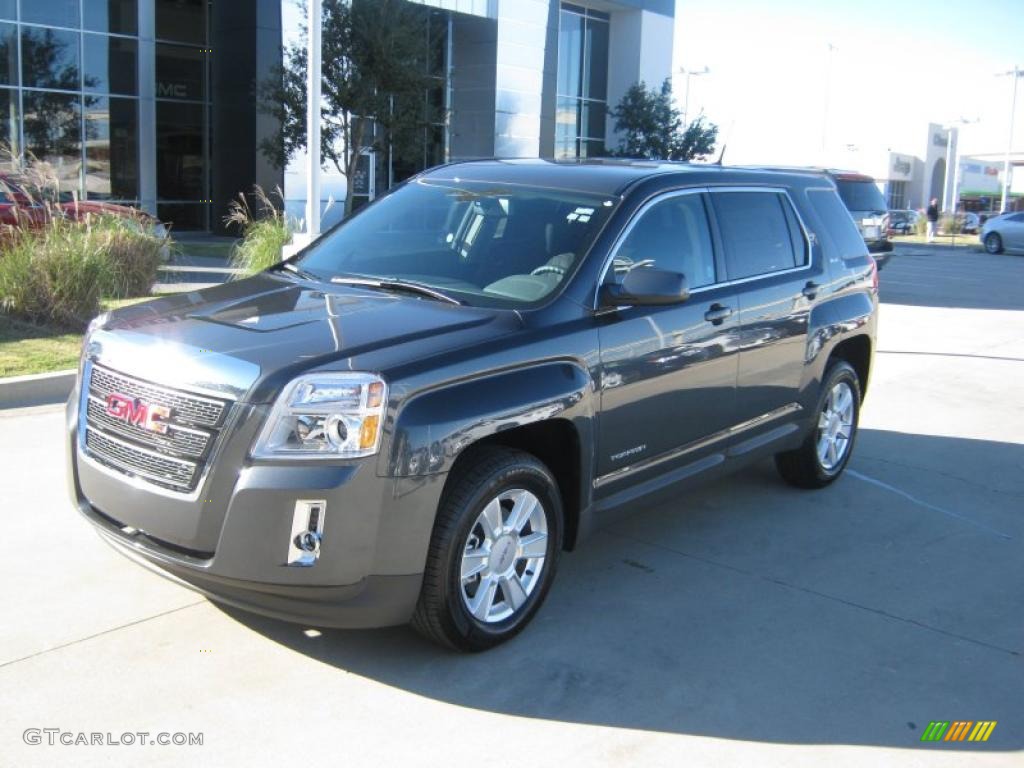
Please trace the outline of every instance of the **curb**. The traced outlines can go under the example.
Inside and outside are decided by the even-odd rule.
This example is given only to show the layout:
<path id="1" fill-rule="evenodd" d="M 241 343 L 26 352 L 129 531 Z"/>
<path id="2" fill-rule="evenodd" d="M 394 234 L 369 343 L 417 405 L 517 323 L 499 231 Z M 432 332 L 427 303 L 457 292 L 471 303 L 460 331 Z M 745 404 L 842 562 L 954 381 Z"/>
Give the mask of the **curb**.
<path id="1" fill-rule="evenodd" d="M 76 368 L 49 373 L 0 378 L 0 409 L 6 409 L 42 405 L 62 402 L 67 400 L 74 386 L 77 373 Z"/>

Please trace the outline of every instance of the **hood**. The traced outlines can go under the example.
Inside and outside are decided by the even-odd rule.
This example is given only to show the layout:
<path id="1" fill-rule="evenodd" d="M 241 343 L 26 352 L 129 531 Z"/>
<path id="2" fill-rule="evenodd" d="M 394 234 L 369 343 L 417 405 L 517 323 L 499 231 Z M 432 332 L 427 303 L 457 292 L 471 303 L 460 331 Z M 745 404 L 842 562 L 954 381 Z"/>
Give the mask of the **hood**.
<path id="1" fill-rule="evenodd" d="M 304 370 L 317 369 L 384 371 L 449 349 L 496 339 L 521 327 L 514 312 L 451 305 L 434 300 L 348 286 L 330 286 L 263 274 L 200 291 L 173 295 L 115 311 L 90 338 L 90 355 L 113 368 L 159 383 L 239 396 L 252 389 L 249 399 L 260 402 L 271 399 L 285 382 Z"/>

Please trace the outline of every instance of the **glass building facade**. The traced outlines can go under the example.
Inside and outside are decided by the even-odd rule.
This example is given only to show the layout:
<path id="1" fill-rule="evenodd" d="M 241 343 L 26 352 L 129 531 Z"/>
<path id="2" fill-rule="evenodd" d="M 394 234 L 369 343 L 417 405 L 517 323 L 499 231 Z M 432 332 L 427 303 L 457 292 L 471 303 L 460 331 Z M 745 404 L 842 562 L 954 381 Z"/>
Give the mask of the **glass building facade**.
<path id="1" fill-rule="evenodd" d="M 210 0 L 0 0 L 0 137 L 9 165 L 12 155 L 46 163 L 64 194 L 141 206 L 181 229 L 210 228 Z"/>
<path id="2" fill-rule="evenodd" d="M 610 13 L 567 3 L 561 3 L 559 15 L 556 123 L 555 130 L 555 158 L 568 158 L 601 156 L 605 154 L 606 128 L 608 109 L 608 86 Z"/>

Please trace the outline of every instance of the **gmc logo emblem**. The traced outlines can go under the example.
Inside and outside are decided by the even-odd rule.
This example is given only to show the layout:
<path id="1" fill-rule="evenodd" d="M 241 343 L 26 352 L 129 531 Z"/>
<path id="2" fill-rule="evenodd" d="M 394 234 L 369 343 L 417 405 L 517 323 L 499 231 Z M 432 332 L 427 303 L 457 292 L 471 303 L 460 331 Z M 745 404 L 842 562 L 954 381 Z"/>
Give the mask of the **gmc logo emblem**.
<path id="1" fill-rule="evenodd" d="M 170 417 L 170 408 L 163 406 L 146 404 L 136 398 L 132 398 L 118 393 L 110 393 L 106 399 L 106 413 L 112 417 L 156 433 L 167 434 L 168 426 L 163 422 Z"/>

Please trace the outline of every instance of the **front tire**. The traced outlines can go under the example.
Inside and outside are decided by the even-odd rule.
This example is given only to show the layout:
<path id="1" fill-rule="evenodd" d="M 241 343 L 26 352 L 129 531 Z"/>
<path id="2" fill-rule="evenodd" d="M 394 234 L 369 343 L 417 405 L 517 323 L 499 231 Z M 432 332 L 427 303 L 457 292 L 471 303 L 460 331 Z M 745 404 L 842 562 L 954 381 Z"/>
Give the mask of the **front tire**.
<path id="1" fill-rule="evenodd" d="M 1000 254 L 1003 250 L 1003 243 L 1000 235 L 995 232 L 991 232 L 984 238 L 984 246 L 987 253 L 992 254 Z"/>
<path id="2" fill-rule="evenodd" d="M 544 464 L 526 452 L 500 447 L 481 448 L 463 462 L 441 501 L 429 550 L 420 597 L 412 621 L 413 627 L 428 639 L 458 651 L 482 651 L 497 645 L 520 633 L 540 607 L 553 580 L 562 543 L 562 503 L 556 480 Z"/>
<path id="3" fill-rule="evenodd" d="M 858 426 L 861 397 L 860 383 L 857 374 L 849 364 L 840 360 L 831 364 L 826 371 L 818 401 L 814 426 L 801 446 L 794 450 L 777 454 L 775 458 L 777 469 L 786 482 L 801 488 L 815 489 L 827 486 L 842 474 L 852 454 Z"/>

